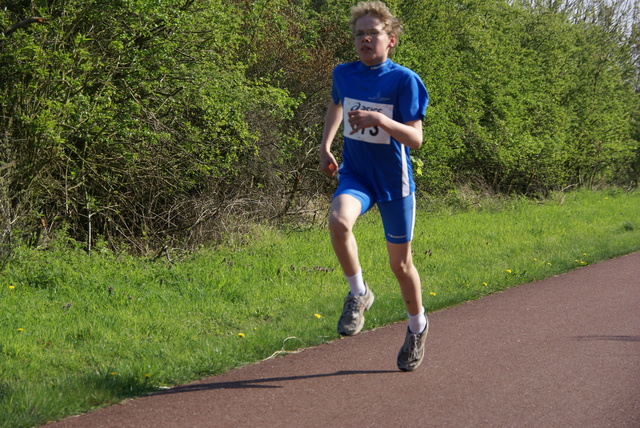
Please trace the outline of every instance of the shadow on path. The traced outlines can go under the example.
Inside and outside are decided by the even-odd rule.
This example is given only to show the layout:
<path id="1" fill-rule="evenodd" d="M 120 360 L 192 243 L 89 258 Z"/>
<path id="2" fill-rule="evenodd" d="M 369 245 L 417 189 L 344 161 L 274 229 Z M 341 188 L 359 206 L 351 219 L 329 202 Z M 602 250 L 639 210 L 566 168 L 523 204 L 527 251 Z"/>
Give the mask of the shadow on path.
<path id="1" fill-rule="evenodd" d="M 636 342 L 640 342 L 640 336 L 616 335 L 591 335 L 589 336 L 577 336 L 576 339 L 580 341 L 619 341 Z"/>
<path id="2" fill-rule="evenodd" d="M 243 380 L 214 383 L 196 384 L 180 386 L 165 390 L 152 393 L 148 396 L 175 394 L 190 392 L 224 389 L 259 388 L 282 388 L 282 386 L 276 385 L 263 385 L 267 383 L 292 381 L 339 376 L 358 375 L 386 374 L 391 373 L 402 373 L 398 371 L 388 370 L 374 370 L 370 371 L 364 370 L 349 370 L 345 371 L 338 371 L 333 373 L 329 373 L 310 375 L 302 375 L 286 377 L 274 377 L 261 379 Z"/>

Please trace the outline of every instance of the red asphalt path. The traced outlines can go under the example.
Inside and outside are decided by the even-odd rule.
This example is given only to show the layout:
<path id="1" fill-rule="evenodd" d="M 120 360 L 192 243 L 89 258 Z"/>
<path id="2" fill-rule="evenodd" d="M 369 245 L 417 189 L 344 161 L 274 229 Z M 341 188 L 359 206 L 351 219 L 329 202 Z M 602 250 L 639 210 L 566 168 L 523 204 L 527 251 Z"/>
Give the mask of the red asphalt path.
<path id="1" fill-rule="evenodd" d="M 426 359 L 417 371 L 410 373 L 399 372 L 396 367 L 396 354 L 404 339 L 406 324 L 401 323 L 362 333 L 280 358 L 270 359 L 220 375 L 48 425 L 52 428 L 149 427 L 571 427 L 640 427 L 640 252 L 525 285 L 431 314 Z"/>

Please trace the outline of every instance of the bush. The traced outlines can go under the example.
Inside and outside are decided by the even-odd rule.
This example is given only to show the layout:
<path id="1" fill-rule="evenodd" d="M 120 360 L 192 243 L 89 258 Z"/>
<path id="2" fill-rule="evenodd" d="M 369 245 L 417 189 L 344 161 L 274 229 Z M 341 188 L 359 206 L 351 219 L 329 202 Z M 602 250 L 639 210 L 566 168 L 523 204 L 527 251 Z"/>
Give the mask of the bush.
<path id="1" fill-rule="evenodd" d="M 10 1 L 0 13 L 0 27 L 7 29 L 0 39 L 0 262 L 9 252 L 12 236 L 37 246 L 62 227 L 90 251 L 96 238 L 145 253 L 171 244 L 191 248 L 211 241 L 248 220 L 293 218 L 308 221 L 324 215 L 325 199 L 335 184 L 317 171 L 317 151 L 330 92 L 332 68 L 340 62 L 356 60 L 347 26 L 350 5 L 338 0 L 257 1 L 187 0 L 115 2 L 70 0 L 64 4 Z M 626 2 L 580 3 L 573 10 L 556 1 L 552 7 L 534 2 L 448 2 L 441 0 L 395 0 L 387 3 L 404 20 L 406 33 L 393 59 L 421 74 L 432 96 L 424 129 L 425 145 L 412 156 L 423 174 L 416 176 L 420 192 L 444 196 L 462 184 L 495 193 L 541 195 L 569 186 L 636 185 L 638 173 L 637 97 L 635 57 L 638 33 L 620 25 L 636 15 L 622 7 Z M 24 17 L 38 15 L 43 19 L 23 22 Z"/>

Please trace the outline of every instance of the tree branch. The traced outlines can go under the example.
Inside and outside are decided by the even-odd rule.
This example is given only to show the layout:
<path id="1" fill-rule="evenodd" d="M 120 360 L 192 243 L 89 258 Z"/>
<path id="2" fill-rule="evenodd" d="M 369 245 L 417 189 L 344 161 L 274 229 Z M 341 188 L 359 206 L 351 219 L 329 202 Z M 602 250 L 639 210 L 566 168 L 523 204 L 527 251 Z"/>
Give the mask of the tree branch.
<path id="1" fill-rule="evenodd" d="M 32 17 L 25 20 L 14 25 L 7 30 L 3 32 L 4 36 L 8 36 L 17 30 L 21 28 L 25 27 L 34 23 L 40 23 L 40 24 L 44 23 L 44 20 L 40 17 Z"/>

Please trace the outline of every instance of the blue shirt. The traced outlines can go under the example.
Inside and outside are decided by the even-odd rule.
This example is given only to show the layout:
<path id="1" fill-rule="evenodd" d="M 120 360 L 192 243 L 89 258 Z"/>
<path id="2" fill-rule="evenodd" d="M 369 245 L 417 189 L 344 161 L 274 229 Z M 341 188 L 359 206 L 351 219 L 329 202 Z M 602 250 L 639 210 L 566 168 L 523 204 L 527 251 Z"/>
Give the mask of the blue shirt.
<path id="1" fill-rule="evenodd" d="M 427 90 L 420 78 L 415 72 L 386 59 L 384 63 L 369 67 L 360 61 L 338 65 L 333 72 L 332 98 L 334 103 L 342 102 L 344 139 L 343 162 L 339 170 L 340 175 L 346 174 L 355 178 L 370 191 L 378 203 L 400 199 L 413 193 L 415 189 L 409 152 L 409 148 L 394 139 L 385 131 L 378 127 L 366 128 L 354 135 L 349 135 L 352 129 L 348 122 L 348 112 L 354 110 L 371 110 L 380 112 L 400 123 L 424 119 L 429 99 Z"/>

